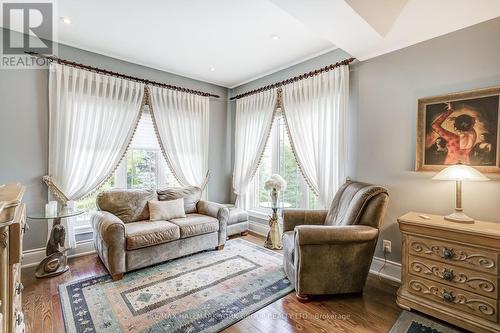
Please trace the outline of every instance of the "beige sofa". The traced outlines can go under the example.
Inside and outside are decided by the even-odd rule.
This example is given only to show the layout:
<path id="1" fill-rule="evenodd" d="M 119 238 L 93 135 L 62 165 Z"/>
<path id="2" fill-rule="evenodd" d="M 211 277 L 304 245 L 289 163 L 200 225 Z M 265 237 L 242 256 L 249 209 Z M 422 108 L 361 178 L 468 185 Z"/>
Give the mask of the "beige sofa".
<path id="1" fill-rule="evenodd" d="M 365 284 L 372 260 L 379 233 L 379 229 L 383 221 L 388 201 L 388 195 L 387 190 L 381 187 L 359 182 L 348 181 L 338 191 L 329 210 L 285 210 L 283 217 L 283 233 L 284 268 L 286 275 L 295 286 L 297 298 L 301 301 L 307 301 L 311 295 L 317 295 L 361 292 Z"/>
<path id="2" fill-rule="evenodd" d="M 199 188 L 193 187 L 173 188 L 158 191 L 150 190 L 124 189 L 106 191 L 98 195 L 97 200 L 98 211 L 92 215 L 91 221 L 94 232 L 94 240 L 96 251 L 114 280 L 120 280 L 126 272 L 201 251 L 212 249 L 222 249 L 225 243 L 227 235 L 227 223 L 229 216 L 228 208 L 216 203 L 200 200 L 201 192 Z M 173 200 L 183 197 L 186 217 L 173 219 L 169 221 L 149 221 L 148 201 L 157 200 Z"/>

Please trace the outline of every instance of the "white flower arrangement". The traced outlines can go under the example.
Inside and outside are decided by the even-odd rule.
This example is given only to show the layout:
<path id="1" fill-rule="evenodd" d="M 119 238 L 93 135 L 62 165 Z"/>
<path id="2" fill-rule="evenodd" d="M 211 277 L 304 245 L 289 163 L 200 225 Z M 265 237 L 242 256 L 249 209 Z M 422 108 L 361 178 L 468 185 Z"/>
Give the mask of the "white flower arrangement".
<path id="1" fill-rule="evenodd" d="M 267 179 L 264 186 L 265 190 L 270 191 L 274 190 L 280 192 L 285 191 L 287 186 L 287 184 L 285 180 L 278 174 L 273 174 L 273 176 L 272 174 L 268 180 Z"/>

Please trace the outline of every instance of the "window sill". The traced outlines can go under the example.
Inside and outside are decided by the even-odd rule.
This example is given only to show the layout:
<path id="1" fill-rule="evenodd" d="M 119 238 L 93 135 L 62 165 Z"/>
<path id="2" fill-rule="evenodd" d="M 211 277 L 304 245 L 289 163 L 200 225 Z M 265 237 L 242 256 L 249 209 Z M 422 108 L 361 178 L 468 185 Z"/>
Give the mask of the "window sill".
<path id="1" fill-rule="evenodd" d="M 265 211 L 259 210 L 248 210 L 249 217 L 253 218 L 255 221 L 264 223 L 268 222 L 271 214 L 271 212 L 267 213 Z"/>
<path id="2" fill-rule="evenodd" d="M 90 224 L 90 220 L 85 222 L 87 222 L 88 223 L 84 223 L 84 221 L 78 222 L 82 223 L 74 227 L 75 235 L 77 235 L 91 233 L 93 233 L 93 229 L 91 225 Z"/>

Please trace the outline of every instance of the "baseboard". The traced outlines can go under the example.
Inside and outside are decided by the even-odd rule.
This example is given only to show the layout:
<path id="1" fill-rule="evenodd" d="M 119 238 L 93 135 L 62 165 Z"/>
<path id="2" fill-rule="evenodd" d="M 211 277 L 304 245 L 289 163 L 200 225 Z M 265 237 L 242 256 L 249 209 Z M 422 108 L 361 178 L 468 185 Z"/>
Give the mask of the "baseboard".
<path id="1" fill-rule="evenodd" d="M 384 258 L 374 257 L 370 269 L 370 273 L 392 281 L 400 283 L 401 281 L 401 264 L 399 263 L 387 260 L 385 262 Z M 250 221 L 249 226 L 249 230 L 254 233 L 259 235 L 266 236 L 269 230 L 269 226 L 265 224 L 252 221 Z M 384 267 L 384 262 L 386 263 Z"/>
<path id="2" fill-rule="evenodd" d="M 39 248 L 37 249 L 27 250 L 23 252 L 23 257 L 21 265 L 22 268 L 37 266 L 45 257 L 45 248 Z M 76 248 L 68 250 L 68 258 L 78 257 L 90 254 L 95 253 L 94 243 L 93 240 L 84 240 L 86 241 L 77 242 Z"/>
<path id="3" fill-rule="evenodd" d="M 370 269 L 370 273 L 395 282 L 401 283 L 401 264 L 399 263 L 387 260 L 384 267 L 384 258 L 374 257 Z"/>
<path id="4" fill-rule="evenodd" d="M 253 221 L 249 221 L 249 231 L 250 231 L 256 234 L 266 237 L 268 233 L 269 229 L 269 226 L 266 224 L 260 223 Z"/>

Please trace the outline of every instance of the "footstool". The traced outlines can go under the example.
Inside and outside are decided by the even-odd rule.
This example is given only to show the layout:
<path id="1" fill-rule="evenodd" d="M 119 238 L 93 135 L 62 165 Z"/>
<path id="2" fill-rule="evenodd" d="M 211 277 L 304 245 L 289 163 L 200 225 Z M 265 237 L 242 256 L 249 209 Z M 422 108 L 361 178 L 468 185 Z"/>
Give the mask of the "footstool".
<path id="1" fill-rule="evenodd" d="M 245 210 L 235 207 L 232 205 L 225 205 L 229 210 L 229 218 L 227 224 L 227 236 L 235 235 L 236 234 L 240 234 L 244 236 L 248 234 L 249 223 L 248 218 L 248 214 Z"/>

